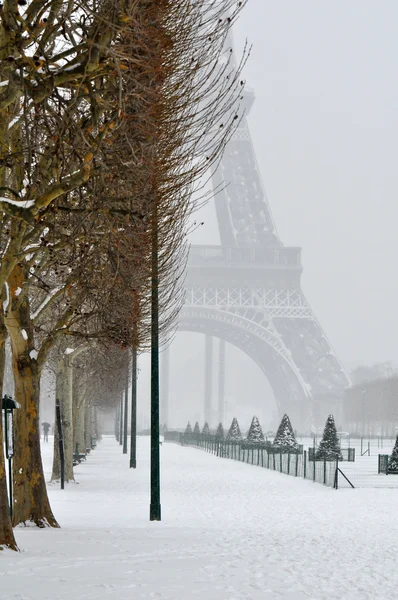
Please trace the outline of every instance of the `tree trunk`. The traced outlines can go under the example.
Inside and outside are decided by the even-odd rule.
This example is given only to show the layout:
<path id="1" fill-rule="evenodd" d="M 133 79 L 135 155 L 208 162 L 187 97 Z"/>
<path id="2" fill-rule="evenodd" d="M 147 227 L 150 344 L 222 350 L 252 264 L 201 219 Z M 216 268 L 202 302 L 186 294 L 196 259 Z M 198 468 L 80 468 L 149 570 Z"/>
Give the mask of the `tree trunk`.
<path id="1" fill-rule="evenodd" d="M 65 472 L 64 474 L 65 482 L 74 481 L 73 466 L 73 386 L 73 368 L 72 359 L 69 354 L 59 360 L 58 364 L 56 382 L 56 397 L 60 402 L 62 427 L 64 444 L 65 466 Z M 54 436 L 54 449 L 53 468 L 51 481 L 59 480 L 61 476 L 60 468 L 59 449 L 58 440 L 59 442 L 57 426 Z"/>
<path id="2" fill-rule="evenodd" d="M 92 407 L 87 401 L 86 405 L 85 416 L 85 440 L 86 448 L 90 448 L 91 450 L 91 441 L 93 433 L 92 432 Z"/>
<path id="3" fill-rule="evenodd" d="M 37 361 L 29 355 L 34 348 L 33 339 L 33 328 L 30 316 L 28 297 L 24 289 L 24 275 L 22 266 L 16 265 L 9 279 L 10 306 L 5 317 L 5 321 L 11 342 L 12 352 L 12 361 L 15 389 L 15 397 L 22 407 L 14 412 L 14 453 L 13 466 L 14 488 L 13 525 L 30 521 L 41 527 L 50 526 L 59 527 L 52 513 L 48 498 L 41 457 L 40 440 L 39 406 L 40 390 L 40 375 Z M 18 288 L 24 290 L 18 295 L 14 295 Z"/>
<path id="4" fill-rule="evenodd" d="M 3 449 L 2 424 L 2 418 L 0 413 L 0 550 L 3 546 L 14 550 L 18 550 L 14 536 L 11 522 L 7 488 L 5 461 Z M 6 329 L 5 330 L 2 308 L 0 308 L 0 402 L 3 395 L 3 382 L 5 363 L 5 351 Z M 0 302 L 4 299 L 0 296 Z"/>
<path id="5" fill-rule="evenodd" d="M 86 453 L 85 436 L 85 423 L 86 401 L 86 391 L 84 382 L 81 377 L 76 383 L 74 390 L 73 412 L 74 434 L 74 448 L 78 447 L 78 453 Z"/>

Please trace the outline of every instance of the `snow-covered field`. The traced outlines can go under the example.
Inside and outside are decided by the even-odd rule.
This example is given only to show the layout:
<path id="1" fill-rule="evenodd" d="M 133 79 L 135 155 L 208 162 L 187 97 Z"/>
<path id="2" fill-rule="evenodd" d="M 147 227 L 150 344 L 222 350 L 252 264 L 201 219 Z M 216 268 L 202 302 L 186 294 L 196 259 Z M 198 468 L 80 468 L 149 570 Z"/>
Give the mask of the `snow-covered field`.
<path id="1" fill-rule="evenodd" d="M 16 534 L 21 553 L 0 552 L 0 600 L 133 600 L 138 599 L 185 600 L 204 598 L 208 600 L 376 600 L 394 600 L 397 596 L 396 541 L 398 537 L 398 521 L 395 517 L 398 489 L 333 489 L 265 469 L 220 458 L 199 450 L 170 443 L 162 445 L 162 523 L 149 523 L 149 439 L 138 438 L 138 470 L 128 469 L 128 459 L 114 439 L 110 437 L 103 440 L 85 463 L 76 469 L 77 484 L 70 484 L 64 492 L 50 485 L 51 504 L 62 529 L 17 528 Z M 44 444 L 45 469 L 49 475 L 52 446 Z"/>

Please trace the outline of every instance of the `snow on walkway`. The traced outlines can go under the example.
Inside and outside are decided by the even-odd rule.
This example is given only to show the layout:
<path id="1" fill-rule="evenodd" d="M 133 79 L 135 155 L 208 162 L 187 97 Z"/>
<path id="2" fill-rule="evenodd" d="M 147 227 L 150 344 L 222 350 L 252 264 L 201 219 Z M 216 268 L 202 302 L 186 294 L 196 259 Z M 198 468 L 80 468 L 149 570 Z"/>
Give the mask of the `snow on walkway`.
<path id="1" fill-rule="evenodd" d="M 0 600 L 131 600 L 148 599 L 173 600 L 305 600 L 394 600 L 397 596 L 396 542 L 398 538 L 398 522 L 396 518 L 397 490 L 336 490 L 257 467 L 215 457 L 200 450 L 169 444 L 162 445 L 162 523 L 149 523 L 149 438 L 138 438 L 138 470 L 128 469 L 128 459 L 114 439 L 106 436 L 85 463 L 76 468 L 77 484 L 70 484 L 65 491 L 49 485 L 52 508 L 63 529 L 18 528 L 15 533 L 22 553 L 0 552 Z M 46 472 L 50 469 L 51 443 L 43 445 Z"/>

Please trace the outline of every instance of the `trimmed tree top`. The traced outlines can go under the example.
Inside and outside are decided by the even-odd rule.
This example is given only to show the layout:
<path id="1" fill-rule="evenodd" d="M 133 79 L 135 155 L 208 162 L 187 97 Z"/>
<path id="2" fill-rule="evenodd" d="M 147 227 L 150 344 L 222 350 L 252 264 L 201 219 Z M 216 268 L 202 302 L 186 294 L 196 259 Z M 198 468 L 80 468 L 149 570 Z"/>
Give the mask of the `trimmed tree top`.
<path id="1" fill-rule="evenodd" d="M 200 429 L 198 421 L 196 421 L 193 432 L 196 435 L 200 435 Z"/>
<path id="2" fill-rule="evenodd" d="M 317 450 L 315 457 L 316 459 L 333 460 L 343 460 L 341 452 L 340 445 L 338 437 L 335 423 L 333 415 L 329 415 L 326 421 L 322 439 Z"/>
<path id="3" fill-rule="evenodd" d="M 256 416 L 254 416 L 252 420 L 246 441 L 250 443 L 264 443 L 265 441 L 261 426 Z"/>
<path id="4" fill-rule="evenodd" d="M 238 422 L 235 416 L 232 421 L 231 425 L 226 438 L 226 441 L 235 442 L 239 442 L 243 439 Z"/>
<path id="5" fill-rule="evenodd" d="M 281 451 L 288 452 L 297 452 L 299 449 L 299 445 L 296 440 L 290 420 L 287 414 L 284 414 L 273 442 L 273 447 Z"/>

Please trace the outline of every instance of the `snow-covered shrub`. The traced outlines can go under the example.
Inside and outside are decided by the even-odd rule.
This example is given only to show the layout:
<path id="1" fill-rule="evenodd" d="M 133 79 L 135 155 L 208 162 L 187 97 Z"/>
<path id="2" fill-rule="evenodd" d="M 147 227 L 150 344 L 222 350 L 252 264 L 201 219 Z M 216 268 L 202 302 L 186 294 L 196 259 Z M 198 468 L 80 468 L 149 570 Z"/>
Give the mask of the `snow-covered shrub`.
<path id="1" fill-rule="evenodd" d="M 396 441 L 394 447 L 390 456 L 389 455 L 388 463 L 388 467 L 387 469 L 389 473 L 398 473 L 398 435 L 397 433 Z"/>
<path id="2" fill-rule="evenodd" d="M 329 415 L 326 421 L 322 439 L 316 452 L 315 457 L 316 460 L 337 460 L 343 460 L 338 437 L 335 423 L 333 415 Z"/>
<path id="3" fill-rule="evenodd" d="M 298 443 L 296 440 L 292 426 L 289 418 L 287 414 L 284 414 L 278 429 L 274 440 L 272 446 L 272 450 L 276 452 L 289 453 L 297 453 L 300 448 Z"/>
<path id="4" fill-rule="evenodd" d="M 224 439 L 224 431 L 222 423 L 220 422 L 217 429 L 216 434 L 216 440 L 219 441 L 223 441 Z"/>
<path id="5" fill-rule="evenodd" d="M 226 438 L 226 441 L 231 442 L 241 442 L 243 438 L 240 429 L 240 428 L 237 420 L 235 416 L 232 421 L 231 425 Z"/>
<path id="6" fill-rule="evenodd" d="M 209 426 L 207 422 L 205 422 L 202 432 L 202 435 L 206 437 L 206 436 L 210 436 L 210 430 Z"/>
<path id="7" fill-rule="evenodd" d="M 265 441 L 261 426 L 256 416 L 254 416 L 252 420 L 248 434 L 246 439 L 246 443 L 253 444 L 257 444 L 264 443 Z"/>

